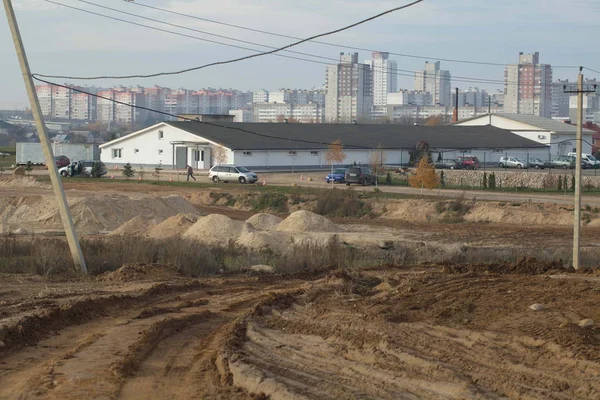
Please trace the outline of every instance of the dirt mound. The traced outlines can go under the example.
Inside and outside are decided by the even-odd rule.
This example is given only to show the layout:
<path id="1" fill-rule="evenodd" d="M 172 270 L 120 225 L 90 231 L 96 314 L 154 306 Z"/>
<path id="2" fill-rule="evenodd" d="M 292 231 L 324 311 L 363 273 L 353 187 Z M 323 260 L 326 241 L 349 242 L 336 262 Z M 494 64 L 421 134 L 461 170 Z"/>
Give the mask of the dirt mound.
<path id="1" fill-rule="evenodd" d="M 169 218 L 157 225 L 150 227 L 144 236 L 154 239 L 163 239 L 180 237 L 183 234 L 198 220 L 198 216 L 193 214 L 181 214 L 181 213 Z"/>
<path id="2" fill-rule="evenodd" d="M 503 274 L 542 275 L 540 274 L 555 273 L 574 272 L 575 270 L 571 268 L 566 268 L 562 260 L 554 261 L 542 261 L 529 257 L 523 257 L 515 262 L 509 263 L 478 265 L 444 265 L 442 271 L 446 273 L 478 273 L 485 272 Z"/>
<path id="3" fill-rule="evenodd" d="M 115 230 L 126 222 L 138 216 L 151 220 L 155 223 L 161 222 L 167 218 L 180 213 L 186 213 L 193 214 L 197 213 L 196 208 L 179 196 L 156 197 L 150 196 L 130 196 L 109 195 L 79 198 L 69 198 L 69 206 L 74 223 L 79 232 L 92 233 L 111 231 Z M 17 226 L 34 229 L 62 229 L 62 223 L 55 199 L 51 196 L 7 199 L 0 207 L 0 219 L 4 225 Z"/>
<path id="4" fill-rule="evenodd" d="M 284 232 L 263 232 L 258 231 L 254 232 L 248 232 L 242 233 L 235 243 L 239 245 L 255 251 L 272 251 L 281 254 L 285 253 L 290 247 L 292 243 L 291 237 Z"/>
<path id="5" fill-rule="evenodd" d="M 558 208 L 554 205 L 532 205 L 516 203 L 491 203 L 489 204 L 477 204 L 464 216 L 464 220 L 468 222 L 487 222 L 507 224 L 538 225 L 571 225 L 573 222 L 573 212 Z"/>
<path id="6" fill-rule="evenodd" d="M 102 275 L 98 277 L 98 280 L 108 282 L 125 282 L 147 280 L 167 280 L 181 275 L 181 273 L 174 265 L 156 264 L 127 264 L 114 271 Z"/>
<path id="7" fill-rule="evenodd" d="M 439 215 L 440 214 L 436 211 L 435 202 L 424 200 L 397 200 L 399 201 L 387 202 L 385 205 L 385 211 L 382 215 L 383 218 L 416 222 L 426 222 Z"/>
<path id="8" fill-rule="evenodd" d="M 282 219 L 274 215 L 266 213 L 260 213 L 254 215 L 246 220 L 246 222 L 252 225 L 256 229 L 262 231 L 266 231 L 274 229 L 282 222 Z"/>
<path id="9" fill-rule="evenodd" d="M 226 246 L 230 240 L 236 240 L 241 234 L 243 223 L 239 221 L 235 221 L 226 216 L 218 214 L 212 214 L 205 217 L 200 218 L 182 235 L 183 237 L 199 241 L 205 243 Z"/>
<path id="10" fill-rule="evenodd" d="M 343 229 L 327 219 L 327 218 L 311 212 L 302 210 L 293 213 L 279 224 L 276 229 L 277 231 L 298 232 L 340 232 L 344 231 Z"/>
<path id="11" fill-rule="evenodd" d="M 34 187 L 42 189 L 46 189 L 50 190 L 51 186 L 48 184 L 38 182 L 35 177 L 30 176 L 26 176 L 16 173 L 12 176 L 2 176 L 0 179 L 0 187 L 16 187 L 14 188 L 23 187 Z M 19 168 L 24 168 L 19 166 L 15 171 Z"/>
<path id="12" fill-rule="evenodd" d="M 152 225 L 151 221 L 141 216 L 138 216 L 126 222 L 115 230 L 108 234 L 108 236 L 130 236 L 128 235 L 137 236 L 141 235 Z"/>

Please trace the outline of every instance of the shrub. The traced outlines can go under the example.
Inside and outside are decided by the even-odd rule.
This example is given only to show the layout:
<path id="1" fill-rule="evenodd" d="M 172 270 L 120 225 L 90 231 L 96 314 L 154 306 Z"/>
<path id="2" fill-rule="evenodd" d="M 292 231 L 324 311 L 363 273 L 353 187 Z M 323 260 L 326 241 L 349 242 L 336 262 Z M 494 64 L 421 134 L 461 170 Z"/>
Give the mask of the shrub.
<path id="1" fill-rule="evenodd" d="M 392 177 L 390 172 L 387 172 L 386 177 L 386 183 L 387 185 L 391 185 L 392 183 Z"/>
<path id="2" fill-rule="evenodd" d="M 128 179 L 129 179 L 134 176 L 135 172 L 130 163 L 126 163 L 122 171 L 122 174 Z"/>
<path id="3" fill-rule="evenodd" d="M 362 217 L 366 215 L 371 211 L 371 207 L 366 204 L 362 199 L 366 195 L 362 192 L 356 192 L 349 190 L 344 191 L 336 189 L 335 190 L 323 191 L 319 192 L 316 197 L 316 204 L 313 211 L 318 214 L 331 217 Z"/>
<path id="4" fill-rule="evenodd" d="M 571 180 L 571 185 L 570 189 L 571 191 L 575 191 L 575 177 L 576 176 L 572 175 Z"/>
<path id="5" fill-rule="evenodd" d="M 33 163 L 31 161 L 27 161 L 26 168 L 25 166 L 25 171 L 29 174 L 31 174 L 31 172 L 33 169 Z"/>
<path id="6" fill-rule="evenodd" d="M 91 176 L 94 178 L 98 178 L 102 176 L 102 172 L 103 172 L 101 164 L 98 162 L 94 162 L 92 166 L 91 172 Z"/>
<path id="7" fill-rule="evenodd" d="M 230 207 L 235 205 L 236 204 L 236 200 L 234 196 L 229 193 L 219 192 L 211 192 L 210 191 L 209 196 L 212 200 L 212 204 L 215 205 L 221 201 L 221 200 L 225 200 L 225 202 L 221 202 L 221 205 L 224 205 Z"/>
<path id="8" fill-rule="evenodd" d="M 484 172 L 483 177 L 483 188 L 487 188 L 488 186 L 488 177 L 486 172 Z"/>
<path id="9" fill-rule="evenodd" d="M 495 173 L 491 172 L 488 178 L 488 187 L 491 189 L 495 189 L 496 187 L 496 178 Z"/>
<path id="10" fill-rule="evenodd" d="M 448 223 L 458 223 L 463 222 L 463 217 L 471 210 L 471 205 L 465 201 L 464 196 L 461 196 L 449 202 L 445 201 L 440 201 L 436 203 L 436 212 L 439 214 L 443 214 L 439 222 Z"/>
<path id="11" fill-rule="evenodd" d="M 287 198 L 284 194 L 278 193 L 262 193 L 258 195 L 250 197 L 249 200 L 250 205 L 255 212 L 268 210 L 275 212 L 283 213 L 288 211 Z"/>
<path id="12" fill-rule="evenodd" d="M 563 180 L 562 176 L 559 176 L 558 178 L 557 187 L 558 191 L 562 191 L 563 189 Z"/>

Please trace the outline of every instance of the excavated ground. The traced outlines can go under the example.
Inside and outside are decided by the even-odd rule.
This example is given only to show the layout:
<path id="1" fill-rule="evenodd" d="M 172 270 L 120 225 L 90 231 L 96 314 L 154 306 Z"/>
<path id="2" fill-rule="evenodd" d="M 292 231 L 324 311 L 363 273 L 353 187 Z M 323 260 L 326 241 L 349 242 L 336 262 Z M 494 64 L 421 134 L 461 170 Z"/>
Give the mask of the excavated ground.
<path id="1" fill-rule="evenodd" d="M 93 280 L 53 281 L 31 276 L 1 276 L 0 299 L 2 314 L 0 333 L 0 398 L 14 399 L 138 399 L 161 398 L 184 399 L 299 399 L 498 398 L 591 399 L 600 397 L 600 328 L 578 326 L 583 319 L 599 320 L 600 275 L 569 272 L 557 264 L 523 260 L 519 264 L 479 265 L 440 265 L 378 268 L 360 272 L 340 270 L 319 274 L 236 276 L 195 280 L 183 277 L 176 271 L 156 265 L 127 267 Z M 536 302 L 544 306 L 540 312 L 528 308 Z"/>

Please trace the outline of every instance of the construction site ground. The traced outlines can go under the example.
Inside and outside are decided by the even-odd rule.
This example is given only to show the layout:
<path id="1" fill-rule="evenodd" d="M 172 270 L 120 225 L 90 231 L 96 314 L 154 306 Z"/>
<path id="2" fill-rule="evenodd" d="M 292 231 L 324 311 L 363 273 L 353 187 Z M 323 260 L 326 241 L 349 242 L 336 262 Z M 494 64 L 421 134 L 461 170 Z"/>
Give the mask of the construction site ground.
<path id="1" fill-rule="evenodd" d="M 544 215 L 528 217 L 539 208 L 516 203 L 501 215 L 507 223 L 481 222 L 482 214 L 498 212 L 491 206 L 471 214 L 480 219 L 458 223 L 387 218 L 396 215 L 390 210 L 375 217 L 330 219 L 348 236 L 391 235 L 413 243 L 512 249 L 516 254 L 505 262 L 483 263 L 432 262 L 299 271 L 294 273 L 232 272 L 193 278 L 168 265 L 133 264 L 93 277 L 0 274 L 0 399 L 448 399 L 572 399 L 600 399 L 600 274 L 597 269 L 574 272 L 561 260 L 528 258 L 526 248 L 568 249 L 572 240 L 572 227 L 544 222 Z M 161 207 L 143 209 L 163 213 L 161 220 L 189 206 L 171 195 L 189 200 L 200 214 L 220 214 L 241 222 L 257 213 L 248 209 L 192 201 L 201 189 L 132 183 L 111 183 L 73 180 L 64 182 L 69 197 L 112 197 L 150 203 L 149 199 L 161 197 Z M 25 183 L 0 185 L 0 198 L 16 210 L 25 206 L 32 212 L 39 199 L 50 195 L 49 186 Z M 600 248 L 600 227 L 591 223 L 582 229 L 584 248 Z M 122 223 L 108 214 L 101 220 L 93 219 L 98 226 Z M 545 212 L 558 220 L 568 211 L 549 207 Z M 517 224 L 513 220 L 522 217 L 534 222 Z M 234 184 L 227 191 L 241 191 L 245 188 Z M 42 215 L 39 220 L 55 224 L 52 218 Z M 436 208 L 431 203 L 413 212 Z M 285 219 L 291 211 L 276 215 Z"/>

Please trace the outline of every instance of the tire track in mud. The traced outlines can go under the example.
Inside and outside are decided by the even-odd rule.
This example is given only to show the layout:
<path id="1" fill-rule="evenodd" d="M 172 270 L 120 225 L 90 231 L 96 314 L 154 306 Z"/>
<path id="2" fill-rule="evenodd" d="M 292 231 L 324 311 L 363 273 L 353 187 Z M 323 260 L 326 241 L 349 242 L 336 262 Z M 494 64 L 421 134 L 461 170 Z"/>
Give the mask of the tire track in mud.
<path id="1" fill-rule="evenodd" d="M 48 323 L 47 329 L 22 336 L 38 343 L 29 347 L 15 339 L 0 360 L 0 398 L 37 398 L 56 399 L 107 398 L 147 399 L 161 397 L 178 399 L 197 398 L 250 399 L 246 392 L 231 387 L 228 367 L 223 355 L 233 334 L 238 318 L 251 312 L 256 305 L 268 298 L 270 293 L 291 291 L 303 284 L 302 280 L 263 279 L 255 277 L 233 277 L 202 284 L 186 282 L 153 285 L 141 294 L 109 295 L 94 299 L 74 300 L 41 315 L 25 316 L 23 322 L 32 319 L 37 323 L 26 325 L 27 332 Z M 92 303 L 99 308 L 84 316 Z"/>

